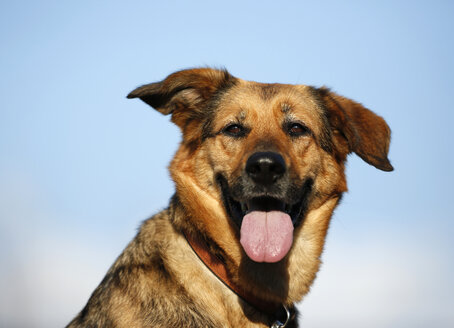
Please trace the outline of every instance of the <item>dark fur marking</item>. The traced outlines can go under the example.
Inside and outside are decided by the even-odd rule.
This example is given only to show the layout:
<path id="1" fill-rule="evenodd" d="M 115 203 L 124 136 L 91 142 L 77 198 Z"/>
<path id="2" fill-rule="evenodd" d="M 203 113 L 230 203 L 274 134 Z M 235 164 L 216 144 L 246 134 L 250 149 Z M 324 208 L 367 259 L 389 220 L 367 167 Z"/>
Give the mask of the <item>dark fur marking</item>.
<path id="1" fill-rule="evenodd" d="M 321 111 L 322 129 L 320 139 L 320 145 L 322 149 L 331 154 L 333 153 L 332 129 L 329 118 L 330 114 L 329 111 L 324 104 L 321 94 L 318 92 L 321 90 L 311 86 L 307 88 L 308 90 L 315 101 L 317 105 Z M 329 91 L 328 89 L 325 90 Z"/>
<path id="2" fill-rule="evenodd" d="M 263 100 L 268 101 L 274 97 L 279 93 L 279 85 L 277 84 L 271 83 L 273 84 L 264 84 L 260 85 L 260 94 Z"/>
<path id="3" fill-rule="evenodd" d="M 222 82 L 217 90 L 212 96 L 203 111 L 203 115 L 197 118 L 202 119 L 203 125 L 202 123 L 201 143 L 206 139 L 214 136 L 212 128 L 212 123 L 217 109 L 222 98 L 227 91 L 231 88 L 237 84 L 236 80 L 226 71 L 224 72 L 227 74 L 223 82 Z"/>
<path id="4" fill-rule="evenodd" d="M 282 103 L 284 104 L 281 104 L 281 109 L 282 113 L 286 114 L 287 113 L 292 109 L 290 105 L 286 103 Z"/>

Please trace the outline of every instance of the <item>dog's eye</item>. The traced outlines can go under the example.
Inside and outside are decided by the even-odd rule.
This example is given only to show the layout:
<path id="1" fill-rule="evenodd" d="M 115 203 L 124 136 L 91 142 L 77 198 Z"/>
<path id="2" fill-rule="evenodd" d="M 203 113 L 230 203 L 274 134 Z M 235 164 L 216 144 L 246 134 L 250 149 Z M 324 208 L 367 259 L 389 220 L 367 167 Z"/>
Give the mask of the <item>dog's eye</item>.
<path id="1" fill-rule="evenodd" d="M 229 135 L 229 136 L 238 137 L 244 136 L 246 134 L 246 130 L 242 125 L 238 124 L 230 124 L 223 129 L 223 133 Z"/>
<path id="2" fill-rule="evenodd" d="M 299 123 L 289 123 L 288 126 L 288 132 L 290 136 L 295 136 L 295 137 L 304 135 L 308 133 L 309 131 L 309 129 L 305 126 Z"/>

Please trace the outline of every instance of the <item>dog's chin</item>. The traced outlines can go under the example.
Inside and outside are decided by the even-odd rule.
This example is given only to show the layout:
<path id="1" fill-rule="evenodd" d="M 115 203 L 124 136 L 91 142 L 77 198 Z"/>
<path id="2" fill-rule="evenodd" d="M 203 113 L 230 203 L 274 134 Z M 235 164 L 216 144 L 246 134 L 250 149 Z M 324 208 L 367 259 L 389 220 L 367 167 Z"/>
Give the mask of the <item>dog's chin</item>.
<path id="1" fill-rule="evenodd" d="M 304 217 L 308 195 L 311 189 L 312 184 L 312 180 L 304 182 L 302 187 L 297 189 L 300 193 L 297 198 L 296 202 L 291 203 L 282 198 L 273 197 L 265 194 L 259 194 L 249 198 L 237 199 L 233 197 L 226 179 L 220 174 L 217 179 L 222 193 L 223 203 L 227 214 L 232 222 L 240 231 L 240 242 L 247 256 L 254 262 L 260 262 L 275 263 L 280 261 L 288 254 L 293 242 L 293 234 L 294 228 L 301 224 Z"/>

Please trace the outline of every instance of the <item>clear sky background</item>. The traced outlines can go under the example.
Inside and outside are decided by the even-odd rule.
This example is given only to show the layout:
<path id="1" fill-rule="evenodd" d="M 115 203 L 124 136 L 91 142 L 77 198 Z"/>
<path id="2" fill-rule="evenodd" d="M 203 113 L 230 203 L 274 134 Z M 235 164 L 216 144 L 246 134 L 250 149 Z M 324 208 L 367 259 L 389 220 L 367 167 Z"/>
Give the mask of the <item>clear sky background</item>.
<path id="1" fill-rule="evenodd" d="M 208 65 L 227 68 L 234 75 L 249 80 L 329 86 L 338 93 L 359 101 L 385 118 L 393 130 L 390 156 L 395 172 L 383 173 L 351 154 L 347 171 L 350 190 L 334 215 L 323 257 L 324 263 L 311 292 L 301 304 L 302 327 L 320 328 L 331 327 L 454 327 L 454 255 L 453 180 L 454 1 L 238 1 L 4 1 L 0 5 L 0 327 L 62 327 L 80 310 L 109 267 L 135 233 L 140 222 L 166 206 L 174 188 L 166 169 L 180 139 L 179 131 L 164 117 L 137 100 L 128 100 L 124 97 L 138 85 L 160 80 L 177 69 Z"/>

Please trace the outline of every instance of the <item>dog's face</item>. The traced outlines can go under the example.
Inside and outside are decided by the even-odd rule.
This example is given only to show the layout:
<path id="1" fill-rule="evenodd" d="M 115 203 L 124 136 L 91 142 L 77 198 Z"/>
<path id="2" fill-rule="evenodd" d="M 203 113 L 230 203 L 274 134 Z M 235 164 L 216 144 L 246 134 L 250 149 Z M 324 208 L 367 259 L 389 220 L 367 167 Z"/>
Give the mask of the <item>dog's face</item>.
<path id="1" fill-rule="evenodd" d="M 338 186 L 343 179 L 342 171 L 338 168 L 326 173 L 328 166 L 333 166 L 332 157 L 328 155 L 329 141 L 324 110 L 310 95 L 312 91 L 307 87 L 298 87 L 286 85 L 269 85 L 240 81 L 222 95 L 212 121 L 206 128 L 206 135 L 211 136 L 206 145 L 215 179 L 221 193 L 224 207 L 230 221 L 240 232 L 240 241 L 248 257 L 257 262 L 279 262 L 291 248 L 294 229 L 300 225 L 308 206 L 309 200 L 313 200 L 313 190 L 327 194 L 333 194 L 332 188 L 342 188 L 336 192 L 343 192 L 344 185 Z M 325 178 L 333 179 L 336 183 L 322 184 Z M 327 187 L 331 190 L 322 190 Z"/>
<path id="2" fill-rule="evenodd" d="M 359 104 L 326 90 L 300 85 L 264 84 L 237 79 L 224 71 L 208 69 L 195 69 L 174 73 L 161 82 L 143 86 L 133 91 L 128 97 L 138 97 L 165 114 L 172 114 L 172 121 L 180 127 L 183 133 L 183 141 L 171 165 L 171 174 L 176 184 L 178 197 L 189 217 L 175 223 L 183 229 L 196 230 L 214 243 L 225 260 L 234 268 L 239 279 L 261 282 L 272 294 L 273 274 L 286 275 L 286 285 L 279 285 L 281 297 L 298 298 L 297 294 L 304 293 L 312 281 L 318 268 L 320 255 L 331 214 L 341 195 L 347 189 L 344 173 L 344 164 L 348 153 L 355 152 L 368 163 L 386 171 L 393 170 L 387 158 L 390 132 L 384 120 Z M 293 278 L 305 287 L 293 294 L 288 285 Z M 263 269 L 268 271 L 267 277 L 263 277 Z"/>

